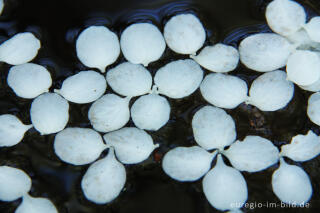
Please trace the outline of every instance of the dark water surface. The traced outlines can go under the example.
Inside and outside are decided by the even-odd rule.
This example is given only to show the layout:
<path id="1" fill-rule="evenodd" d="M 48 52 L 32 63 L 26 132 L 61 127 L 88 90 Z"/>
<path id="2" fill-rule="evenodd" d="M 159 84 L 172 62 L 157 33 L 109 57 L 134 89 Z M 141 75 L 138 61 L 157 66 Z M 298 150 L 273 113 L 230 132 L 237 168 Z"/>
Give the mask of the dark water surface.
<path id="1" fill-rule="evenodd" d="M 241 39 L 251 33 L 270 31 L 264 21 L 264 11 L 269 0 L 209 0 L 187 1 L 154 0 L 8 0 L 3 14 L 0 18 L 0 43 L 18 32 L 31 31 L 41 39 L 42 47 L 37 57 L 33 62 L 46 66 L 50 71 L 54 81 L 53 88 L 59 88 L 66 77 L 86 68 L 78 60 L 75 53 L 75 39 L 81 30 L 90 25 L 105 25 L 119 34 L 131 23 L 146 21 L 156 24 L 161 30 L 168 19 L 175 14 L 189 12 L 196 14 L 201 20 L 207 30 L 207 44 L 222 42 L 237 47 Z M 149 132 L 155 141 L 161 145 L 149 159 L 139 165 L 127 166 L 127 182 L 124 190 L 115 201 L 107 205 L 96 205 L 86 200 L 81 192 L 80 181 L 88 166 L 74 166 L 61 162 L 53 152 L 54 135 L 42 136 L 33 129 L 26 134 L 24 141 L 12 148 L 0 148 L 0 165 L 8 165 L 20 168 L 27 172 L 32 178 L 32 186 L 31 195 L 45 197 L 53 201 L 60 213 L 197 213 L 217 212 L 207 201 L 203 194 L 200 181 L 192 183 L 180 183 L 169 178 L 161 169 L 161 157 L 169 150 L 177 146 L 190 146 L 195 144 L 190 123 L 194 113 L 201 107 L 207 104 L 198 91 L 189 97 L 181 100 L 169 100 L 172 107 L 171 119 L 168 124 L 157 132 Z M 238 139 L 242 139 L 249 134 L 259 135 L 271 139 L 277 147 L 289 142 L 291 138 L 297 134 L 305 134 L 310 129 L 320 135 L 320 128 L 309 121 L 306 115 L 307 99 L 311 93 L 305 92 L 296 87 L 294 98 L 287 107 L 276 112 L 261 112 L 257 108 L 243 104 L 233 110 L 227 110 L 236 121 Z M 32 101 L 18 98 L 7 85 L 6 78 L 10 65 L 0 63 L 0 114 L 8 113 L 17 115 L 25 123 L 30 123 L 29 109 Z M 302 166 L 309 175 L 312 181 L 314 193 L 310 203 L 310 208 L 299 209 L 295 208 L 275 208 L 271 209 L 261 208 L 245 208 L 244 212 L 320 212 L 320 156 L 308 162 L 298 164 L 289 160 L 288 162 Z M 279 202 L 271 190 L 271 176 L 277 165 L 258 173 L 243 173 L 249 188 L 249 202 Z M 70 104 L 70 118 L 68 126 L 79 127 L 91 127 L 86 116 L 90 104 L 84 105 Z M 148 69 L 154 74 L 157 69 L 170 61 L 185 57 L 171 52 L 168 48 L 160 60 L 149 65 Z M 236 71 L 231 73 L 247 81 L 249 85 L 260 73 L 250 71 L 240 64 Z M 307 9 L 309 18 L 320 13 L 320 0 L 299 0 Z M 9 203 L 0 202 L 0 213 L 12 213 L 22 200 Z M 122 55 L 112 67 L 125 60 Z M 106 92 L 112 92 L 109 87 Z M 131 121 L 128 126 L 134 126 Z"/>

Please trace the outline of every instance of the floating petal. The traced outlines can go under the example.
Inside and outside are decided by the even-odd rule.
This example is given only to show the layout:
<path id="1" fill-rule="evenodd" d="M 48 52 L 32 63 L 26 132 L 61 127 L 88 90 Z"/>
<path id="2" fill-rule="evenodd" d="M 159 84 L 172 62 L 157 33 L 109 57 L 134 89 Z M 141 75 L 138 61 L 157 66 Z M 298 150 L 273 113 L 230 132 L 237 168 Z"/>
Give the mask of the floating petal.
<path id="1" fill-rule="evenodd" d="M 191 147 L 177 147 L 173 149 L 166 153 L 163 159 L 162 163 L 162 167 L 166 174 L 172 178 L 179 181 L 195 181 L 199 179 L 203 176 L 209 171 L 211 167 L 211 163 L 213 159 L 216 155 L 216 151 L 212 154 L 201 148 L 197 146 Z"/>
<path id="2" fill-rule="evenodd" d="M 126 127 L 119 130 L 108 133 L 104 135 L 104 139 L 108 146 L 113 146 L 117 157 L 121 163 L 128 164 L 136 164 L 141 162 L 147 159 L 153 151 L 153 150 L 159 146 L 154 144 L 152 137 L 143 130 L 133 127 Z"/>
<path id="3" fill-rule="evenodd" d="M 114 68 L 109 70 L 106 75 L 107 81 L 110 86 L 115 92 L 119 94 L 127 97 L 131 97 L 143 95 L 147 93 L 151 90 L 152 82 L 152 77 L 149 71 L 141 65 L 134 64 L 127 62 L 125 62 L 120 64 Z"/>
<path id="4" fill-rule="evenodd" d="M 97 159 L 101 154 L 104 149 L 106 149 L 106 145 L 103 142 L 103 140 L 99 133 L 91 129 L 85 128 L 67 128 L 59 132 L 55 137 L 54 144 L 54 148 L 55 152 L 60 159 L 65 162 L 75 165 L 83 165 L 91 163 Z"/>
<path id="5" fill-rule="evenodd" d="M 297 205 L 306 204 L 310 199 L 312 195 L 312 188 L 310 180 L 308 176 L 305 171 L 301 168 L 297 166 L 287 164 L 281 157 L 280 162 L 280 167 L 273 173 L 272 178 L 272 186 L 273 190 L 276 195 L 282 202 L 293 205 Z"/>
<path id="6" fill-rule="evenodd" d="M 279 158 L 279 152 L 276 146 L 274 146 L 272 142 L 266 139 L 259 136 L 248 136 L 242 141 L 237 141 L 231 145 L 229 149 L 222 153 L 229 159 L 231 164 L 237 169 L 241 171 L 255 172 L 263 170 L 269 167 L 278 162 Z"/>
<path id="7" fill-rule="evenodd" d="M 192 125 L 195 141 L 202 147 L 208 150 L 213 149 L 217 149 L 215 148 L 222 149 L 224 147 L 229 145 L 235 141 L 236 137 L 235 123 L 231 116 L 227 114 L 224 110 L 215 107 L 209 106 L 205 106 L 196 112 L 192 120 Z"/>
<path id="8" fill-rule="evenodd" d="M 225 165 L 221 156 L 222 155 L 218 155 L 216 166 L 207 173 L 202 182 L 204 194 L 211 205 L 217 209 L 222 211 L 240 208 L 246 201 L 248 197 L 248 191 L 245 179 L 239 171 L 231 167 Z"/>
<path id="9" fill-rule="evenodd" d="M 24 135 L 29 129 L 33 127 L 33 125 L 24 125 L 16 116 L 8 114 L 3 114 L 5 115 L 0 115 L 0 147 L 13 146 L 17 144 L 23 139 Z"/>
<path id="10" fill-rule="evenodd" d="M 200 66 L 194 61 L 190 59 L 183 60 L 179 60 L 171 62 L 166 65 L 158 70 L 155 75 L 154 80 L 155 85 L 157 85 L 159 93 L 168 96 L 168 97 L 177 99 L 186 97 L 192 94 L 199 87 L 201 82 L 203 78 L 203 72 Z"/>
<path id="11" fill-rule="evenodd" d="M 95 130 L 102 132 L 108 132 L 113 131 L 119 129 L 125 125 L 129 120 L 130 116 L 129 105 L 130 98 L 122 98 L 116 95 L 112 94 L 106 94 L 92 104 L 89 110 L 88 115 L 91 124 Z"/>
<path id="12" fill-rule="evenodd" d="M 101 97 L 104 93 L 107 87 L 106 80 L 103 75 L 93 71 L 82 71 L 78 73 L 65 79 L 60 90 L 55 89 L 55 92 L 61 95 L 66 99 L 71 102 L 82 104 L 89 103 L 94 101 Z"/>
<path id="13" fill-rule="evenodd" d="M 116 160 L 113 149 L 110 149 L 107 157 L 104 158 L 92 164 L 87 171 L 82 179 L 81 185 L 83 192 L 87 199 L 97 204 L 105 204 L 110 202 L 115 199 L 119 195 L 123 188 L 125 184 L 126 180 L 126 172 L 124 166 Z"/>
<path id="14" fill-rule="evenodd" d="M 284 156 L 288 157 L 295 161 L 306 161 L 310 160 L 320 154 L 320 140 L 319 136 L 318 136 L 310 130 L 309 130 L 307 134 L 305 135 L 297 135 L 293 137 L 290 144 L 283 145 L 281 148 L 281 155 Z"/>

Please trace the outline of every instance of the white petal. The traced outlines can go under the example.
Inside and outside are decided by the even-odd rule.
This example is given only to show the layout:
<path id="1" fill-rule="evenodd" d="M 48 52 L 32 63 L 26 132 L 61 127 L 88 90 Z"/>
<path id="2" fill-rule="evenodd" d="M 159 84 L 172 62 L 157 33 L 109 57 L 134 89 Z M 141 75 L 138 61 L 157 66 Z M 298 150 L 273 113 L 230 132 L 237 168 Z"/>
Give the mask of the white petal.
<path id="1" fill-rule="evenodd" d="M 190 57 L 192 58 L 203 67 L 211 71 L 216 72 L 227 72 L 232 71 L 237 67 L 239 60 L 239 53 L 237 49 L 231 46 L 219 43 L 212 46 L 208 46 L 206 47 L 196 56 L 191 55 Z"/>
<path id="2" fill-rule="evenodd" d="M 33 100 L 31 107 L 30 112 L 32 123 L 37 131 L 38 131 L 43 135 L 55 133 L 60 131 L 64 129 L 69 119 L 69 105 L 67 101 L 59 95 L 54 93 L 44 93 Z"/>
<path id="3" fill-rule="evenodd" d="M 131 25 L 125 29 L 121 36 L 120 42 L 121 46 L 121 49 L 123 53 L 125 58 L 132 63 L 137 64 L 142 64 L 146 66 L 150 63 L 159 59 L 162 55 L 165 49 L 166 45 L 165 41 L 161 33 L 157 27 L 152 24 L 148 23 L 137 23 Z"/>
<path id="4" fill-rule="evenodd" d="M 288 79 L 299 85 L 303 86 L 310 85 L 316 82 L 320 77 L 320 58 L 318 54 L 314 52 L 307 50 L 296 50 L 288 59 L 286 70 L 287 71 Z"/>
<path id="5" fill-rule="evenodd" d="M 15 213 L 58 213 L 57 209 L 56 208 L 52 202 L 49 199 L 45 198 L 35 198 L 28 195 L 25 195 L 22 202 L 16 210 Z"/>
<path id="6" fill-rule="evenodd" d="M 52 82 L 51 76 L 47 69 L 43 66 L 31 63 L 28 63 L 20 65 L 14 66 L 10 68 L 9 73 L 7 79 L 8 85 L 12 88 L 16 95 L 23 98 L 32 99 L 43 93 L 48 91 L 51 86 Z"/>
<path id="7" fill-rule="evenodd" d="M 197 143 L 204 148 L 208 150 L 218 148 L 220 149 L 233 143 L 236 138 L 236 134 L 235 125 L 234 121 L 231 116 L 227 114 L 224 110 L 215 107 L 209 106 L 205 106 L 196 112 L 192 120 L 192 125 L 194 137 Z"/>
<path id="8" fill-rule="evenodd" d="M 191 14 L 181 14 L 172 17 L 166 24 L 164 28 L 164 37 L 168 46 L 172 50 L 177 53 L 184 54 L 195 54 L 197 50 L 201 48 L 204 43 L 206 38 L 206 34 L 204 28 L 201 23 L 197 17 Z"/>
<path id="9" fill-rule="evenodd" d="M 218 107 L 229 109 L 232 109 L 236 107 L 247 99 L 247 95 L 248 91 L 247 85 L 245 81 L 235 76 L 217 73 L 213 73 L 206 76 L 202 82 L 200 86 L 200 90 L 203 97 L 210 103 Z"/>
<path id="10" fill-rule="evenodd" d="M 300 87 L 300 88 L 307 91 L 316 92 L 320 91 L 320 77 L 316 82 L 310 85 L 304 86 L 297 85 Z"/>
<path id="11" fill-rule="evenodd" d="M 173 149 L 166 153 L 163 159 L 162 163 L 162 167 L 166 174 L 172 178 L 179 181 L 195 181 L 199 179 L 203 176 L 209 171 L 211 167 L 211 163 L 213 159 L 216 155 L 216 151 L 212 154 L 201 148 L 197 146 L 191 147 L 177 147 Z"/>
<path id="12" fill-rule="evenodd" d="M 103 95 L 107 87 L 106 80 L 103 75 L 93 71 L 82 71 L 78 73 L 65 79 L 60 90 L 55 90 L 55 92 L 61 95 L 66 99 L 71 102 L 82 104 L 93 102 Z"/>
<path id="13" fill-rule="evenodd" d="M 97 204 L 105 204 L 110 202 L 115 199 L 119 195 L 125 184 L 126 180 L 126 172 L 124 166 L 116 160 L 113 149 L 110 149 L 107 157 L 96 162 L 91 165 L 85 174 L 81 182 L 81 185 L 83 192 L 87 199 Z"/>
<path id="14" fill-rule="evenodd" d="M 91 129 L 85 128 L 67 128 L 59 132 L 55 137 L 54 144 L 54 148 L 55 152 L 60 159 L 65 162 L 75 165 L 83 165 L 91 163 L 97 159 L 106 147 L 106 146 L 103 142 L 102 137 L 95 131 Z"/>
<path id="15" fill-rule="evenodd" d="M 285 72 L 278 70 L 272 72 L 266 73 L 260 76 L 254 80 L 249 91 L 249 98 L 246 104 L 251 104 L 257 107 L 263 111 L 275 111 L 285 107 L 291 100 L 294 94 L 294 84 L 286 79 L 287 76 Z"/>
<path id="16" fill-rule="evenodd" d="M 308 116 L 310 120 L 314 123 L 318 125 L 320 125 L 320 93 L 318 92 L 311 95 L 308 100 L 307 113 Z"/>
<path id="17" fill-rule="evenodd" d="M 108 145 L 114 147 L 116 155 L 120 162 L 126 164 L 134 164 L 139 163 L 147 159 L 153 151 L 153 150 L 160 145 L 154 145 L 153 140 L 150 135 L 149 135 L 143 130 L 133 127 L 126 127 L 119 130 L 108 133 L 104 135 L 104 139 Z"/>
<path id="18" fill-rule="evenodd" d="M 156 94 L 150 94 L 148 95 L 142 96 L 137 99 L 134 103 L 131 108 L 131 116 L 134 123 L 138 128 L 148 130 L 156 131 L 166 124 L 168 122 L 170 115 L 171 108 L 166 98 L 163 97 Z"/>
<path id="19" fill-rule="evenodd" d="M 316 42 L 320 42 L 320 16 L 315 16 L 317 17 L 314 17 L 309 21 L 305 27 L 305 29 L 312 40 Z"/>
<path id="20" fill-rule="evenodd" d="M 308 202 L 312 195 L 312 188 L 310 180 L 308 176 L 305 171 L 301 168 L 297 166 L 287 164 L 281 157 L 280 162 L 280 167 L 273 173 L 272 178 L 272 187 L 274 192 L 279 199 L 283 202 L 289 204 L 294 204 L 299 205 Z"/>
<path id="21" fill-rule="evenodd" d="M 158 70 L 154 78 L 154 83 L 158 86 L 159 93 L 175 99 L 187 97 L 191 94 L 199 87 L 201 82 L 203 78 L 203 72 L 200 66 L 194 61 L 190 59 L 186 59 L 184 60 L 179 60 L 171 62 L 166 65 Z"/>
<path id="22" fill-rule="evenodd" d="M 29 129 L 33 127 L 32 125 L 24 125 L 16 116 L 8 114 L 3 114 L 5 115 L 0 115 L 0 147 L 7 146 L 13 146 L 17 144 L 23 139 L 24 135 Z"/>
<path id="23" fill-rule="evenodd" d="M 31 188 L 31 180 L 29 176 L 23 171 L 22 170 L 11 167 L 5 166 L 0 166 L 0 200 L 10 202 L 15 200 L 25 195 Z"/>
<path id="24" fill-rule="evenodd" d="M 300 29 L 300 30 L 286 37 L 297 49 L 308 50 L 315 49 L 320 50 L 320 44 L 311 40 L 310 36 L 308 34 L 305 29 Z"/>
<path id="25" fill-rule="evenodd" d="M 274 0 L 270 3 L 269 3 L 266 9 L 266 17 L 269 27 L 275 32 L 284 36 L 286 36 L 292 34 L 302 28 L 306 21 L 306 14 L 303 7 L 301 5 L 294 1 L 288 0 Z"/>
<path id="26" fill-rule="evenodd" d="M 76 42 L 76 49 L 77 55 L 80 61 L 86 66 L 100 69 L 100 71 L 104 73 L 106 67 L 116 61 L 120 53 L 120 46 L 118 38 L 116 34 L 112 32 L 107 28 L 103 26 L 91 26 L 81 32 Z"/>
<path id="27" fill-rule="evenodd" d="M 319 136 L 318 136 L 310 130 L 309 130 L 307 134 L 305 135 L 297 135 L 293 137 L 290 144 L 283 145 L 281 148 L 281 155 L 284 156 L 288 157 L 295 161 L 306 161 L 310 160 L 320 154 L 320 140 Z"/>
<path id="28" fill-rule="evenodd" d="M 222 155 L 218 155 L 216 166 L 211 170 L 207 173 L 202 182 L 203 186 L 203 190 L 206 197 L 210 204 L 217 209 L 223 211 L 232 209 L 236 209 L 240 207 L 244 204 L 248 197 L 248 191 L 245 179 L 239 171 L 231 167 L 225 165 L 221 156 Z"/>
<path id="29" fill-rule="evenodd" d="M 110 86 L 115 92 L 119 94 L 127 97 L 131 97 L 143 95 L 147 93 L 151 90 L 152 82 L 152 77 L 149 71 L 141 65 L 138 65 L 126 62 L 120 64 L 114 68 L 109 70 L 106 75 L 107 81 Z"/>
<path id="30" fill-rule="evenodd" d="M 11 38 L 0 45 L 0 61 L 2 61 L 12 65 L 17 65 L 26 63 L 30 61 L 34 58 L 35 58 L 40 48 L 40 42 L 33 34 L 29 32 L 24 32 L 26 33 L 21 33 L 17 34 Z"/>
<path id="31" fill-rule="evenodd" d="M 88 115 L 91 124 L 95 130 L 102 132 L 108 132 L 113 131 L 119 129 L 125 125 L 129 121 L 130 115 L 129 106 L 129 98 L 122 98 L 116 95 L 112 94 L 106 94 L 92 104 L 89 110 Z"/>
<path id="32" fill-rule="evenodd" d="M 242 40 L 239 47 L 240 59 L 243 64 L 249 68 L 256 71 L 262 72 L 266 72 L 275 70 L 285 66 L 288 58 L 294 47 L 290 43 L 288 40 L 281 36 L 273 33 L 260 33 L 249 36 Z"/>
<path id="33" fill-rule="evenodd" d="M 229 159 L 231 164 L 237 169 L 241 171 L 255 172 L 263 170 L 269 167 L 278 162 L 279 158 L 279 152 L 276 146 L 274 146 L 272 142 L 266 139 L 259 136 L 248 136 L 242 141 L 237 141 L 231 145 L 229 149 L 222 153 Z"/>

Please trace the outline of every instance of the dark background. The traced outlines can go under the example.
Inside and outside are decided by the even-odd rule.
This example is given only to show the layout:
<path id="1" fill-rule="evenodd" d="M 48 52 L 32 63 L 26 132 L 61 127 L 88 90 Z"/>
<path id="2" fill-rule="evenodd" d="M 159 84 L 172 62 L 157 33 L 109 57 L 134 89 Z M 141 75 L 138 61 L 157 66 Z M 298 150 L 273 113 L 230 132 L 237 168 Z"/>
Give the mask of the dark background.
<path id="1" fill-rule="evenodd" d="M 196 14 L 202 21 L 207 31 L 207 44 L 222 42 L 236 47 L 242 38 L 252 33 L 270 31 L 265 23 L 264 10 L 269 1 L 263 0 L 208 0 L 186 1 L 153 0 L 12 0 L 7 0 L 0 22 L 0 43 L 18 32 L 31 31 L 42 41 L 42 48 L 33 62 L 46 66 L 51 73 L 54 81 L 52 88 L 59 88 L 64 78 L 86 68 L 77 59 L 74 46 L 75 39 L 81 30 L 90 25 L 105 25 L 120 35 L 126 26 L 135 22 L 151 22 L 157 25 L 161 30 L 168 19 L 175 14 L 188 12 Z M 33 181 L 31 195 L 35 196 L 48 197 L 56 206 L 60 213 L 172 213 L 206 213 L 217 212 L 207 201 L 203 194 L 200 181 L 192 183 L 180 183 L 169 178 L 161 169 L 161 159 L 167 151 L 177 146 L 190 146 L 195 144 L 192 134 L 191 121 L 193 114 L 201 107 L 207 104 L 198 91 L 189 97 L 181 100 L 169 100 L 172 108 L 171 118 L 168 124 L 157 132 L 150 132 L 155 142 L 161 145 L 149 159 L 138 165 L 127 166 L 127 182 L 124 190 L 116 200 L 106 205 L 96 205 L 86 200 L 81 192 L 80 181 L 88 166 L 74 166 L 63 163 L 55 156 L 52 146 L 54 135 L 42 136 L 32 128 L 21 143 L 13 147 L 0 149 L 0 165 L 8 165 L 23 169 L 30 175 Z M 277 146 L 290 142 L 292 136 L 306 133 L 310 128 L 319 135 L 320 129 L 309 121 L 306 115 L 307 99 L 311 93 L 305 92 L 296 87 L 294 98 L 287 107 L 276 112 L 261 112 L 257 108 L 243 104 L 233 110 L 227 110 L 236 121 L 238 139 L 242 139 L 247 135 L 260 135 L 269 139 Z M 26 124 L 30 123 L 29 111 L 31 100 L 19 99 L 6 84 L 6 77 L 10 66 L 0 62 L 0 114 L 10 113 L 16 115 Z M 320 212 L 320 156 L 305 163 L 297 163 L 287 160 L 287 162 L 303 167 L 310 177 L 313 185 L 314 194 L 310 202 L 311 207 L 307 209 L 285 208 L 268 209 L 264 208 L 242 209 L 246 212 Z M 280 202 L 272 192 L 271 183 L 271 176 L 277 165 L 258 173 L 243 173 L 247 181 L 249 192 L 248 202 Z M 68 126 L 91 127 L 86 116 L 90 104 L 82 105 L 70 104 L 70 118 Z M 167 48 L 163 57 L 158 61 L 151 64 L 148 68 L 153 74 L 159 68 L 170 61 L 187 57 L 173 53 Z M 240 64 L 236 71 L 231 73 L 247 81 L 248 85 L 260 74 L 248 70 Z M 307 10 L 309 18 L 320 13 L 320 0 L 300 0 Z M 0 202 L 0 213 L 13 213 L 22 200 L 9 203 Z M 125 60 L 122 56 L 111 67 Z M 109 87 L 106 92 L 112 92 Z M 129 126 L 134 126 L 130 120 Z"/>

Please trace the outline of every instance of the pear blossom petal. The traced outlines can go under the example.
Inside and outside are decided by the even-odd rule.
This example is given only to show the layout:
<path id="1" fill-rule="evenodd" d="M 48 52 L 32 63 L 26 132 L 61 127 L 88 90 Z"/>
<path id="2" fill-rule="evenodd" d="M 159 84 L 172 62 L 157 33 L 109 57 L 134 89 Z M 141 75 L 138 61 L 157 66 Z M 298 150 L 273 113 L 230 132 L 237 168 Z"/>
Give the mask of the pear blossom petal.
<path id="1" fill-rule="evenodd" d="M 248 191 L 246 182 L 244 178 L 240 172 L 232 167 L 226 166 L 220 154 L 218 156 L 217 162 L 214 168 L 209 171 L 205 176 L 202 182 L 203 188 L 204 193 L 207 199 L 212 206 L 221 211 L 237 209 L 243 205 L 246 201 L 248 197 Z"/>
<path id="2" fill-rule="evenodd" d="M 284 156 L 288 157 L 293 160 L 296 161 L 306 161 L 310 160 L 320 154 L 320 137 L 318 136 L 310 130 L 309 130 L 307 134 L 306 135 L 302 135 L 300 134 L 293 137 L 290 144 L 283 145 L 281 148 L 281 155 Z"/>
<path id="3" fill-rule="evenodd" d="M 237 169 L 241 171 L 255 172 L 263 170 L 269 167 L 278 162 L 279 158 L 279 152 L 276 146 L 274 146 L 272 142 L 266 139 L 259 136 L 248 136 L 242 141 L 237 141 L 231 145 L 229 149 L 222 153 L 229 159 L 231 164 Z"/>
<path id="4" fill-rule="evenodd" d="M 99 204 L 104 204 L 109 203 L 118 197 L 124 186 L 126 181 L 126 171 L 123 165 L 117 161 L 114 155 L 114 150 L 110 148 L 108 155 L 104 158 L 92 164 L 87 171 L 83 177 L 81 183 L 81 187 L 86 198 L 92 202 Z"/>
<path id="5" fill-rule="evenodd" d="M 0 147 L 13 146 L 17 144 L 23 139 L 24 135 L 29 129 L 33 127 L 33 125 L 24 125 L 16 116 L 8 114 L 3 114 L 5 115 L 0 115 Z"/>
<path id="6" fill-rule="evenodd" d="M 191 147 L 177 147 L 173 149 L 166 153 L 163 159 L 162 163 L 162 167 L 166 174 L 172 178 L 179 181 L 195 181 L 199 179 L 203 176 L 209 171 L 211 167 L 211 163 L 213 159 L 216 155 L 216 151 L 212 154 L 208 152 L 203 148 L 196 146 Z"/>
<path id="7" fill-rule="evenodd" d="M 235 141 L 236 137 L 235 123 L 231 116 L 227 114 L 224 110 L 211 106 L 204 106 L 200 110 L 196 112 L 192 120 L 192 127 L 195 140 L 200 146 L 208 150 L 214 149 L 219 148 L 217 149 L 221 149 L 224 147 L 229 145 Z"/>
<path id="8" fill-rule="evenodd" d="M 108 133 L 104 135 L 104 139 L 108 146 L 112 146 L 114 149 L 117 157 L 121 163 L 128 164 L 134 164 L 139 163 L 147 159 L 153 151 L 155 149 L 160 145 L 154 145 L 152 137 L 143 130 L 133 127 L 126 127 L 119 130 Z"/>
<path id="9" fill-rule="evenodd" d="M 305 171 L 301 168 L 297 166 L 287 164 L 281 157 L 280 162 L 280 167 L 273 173 L 272 178 L 272 185 L 273 191 L 278 198 L 283 202 L 289 204 L 294 204 L 299 205 L 304 204 L 309 201 L 312 195 L 312 186 L 309 177 Z"/>
<path id="10" fill-rule="evenodd" d="M 27 194 L 23 197 L 23 201 L 22 202 L 16 210 L 15 213 L 58 213 L 57 209 L 56 208 L 52 202 L 49 199 L 45 198 L 34 198 Z"/>

